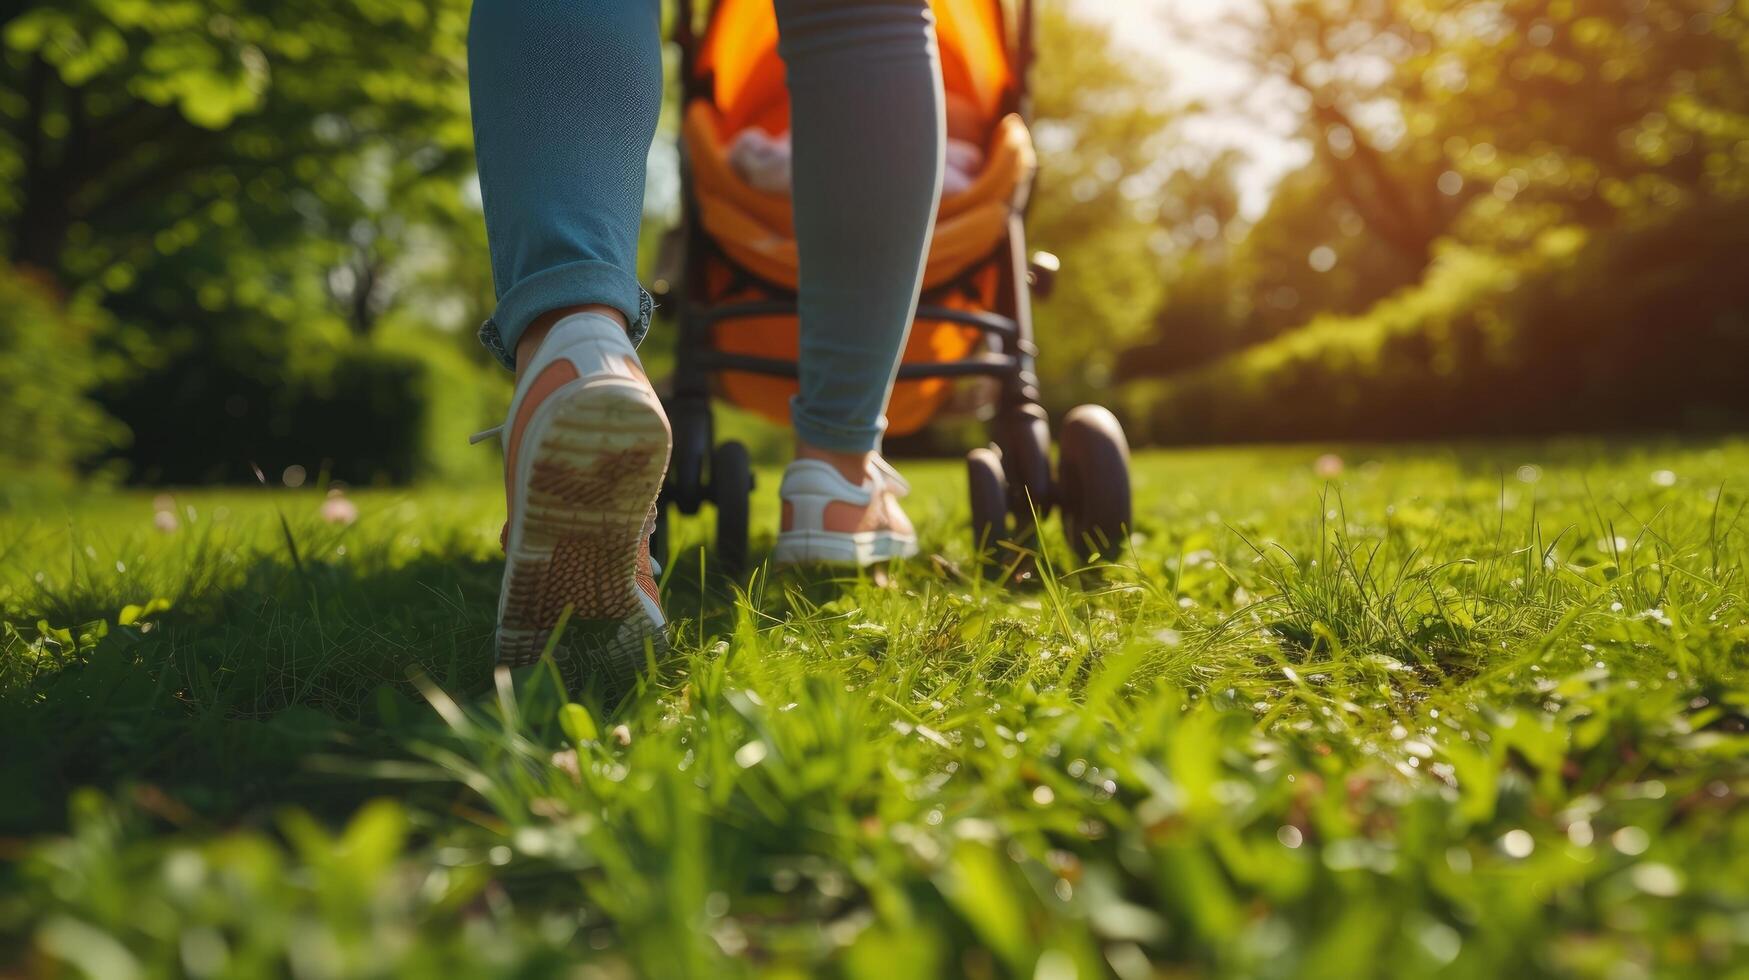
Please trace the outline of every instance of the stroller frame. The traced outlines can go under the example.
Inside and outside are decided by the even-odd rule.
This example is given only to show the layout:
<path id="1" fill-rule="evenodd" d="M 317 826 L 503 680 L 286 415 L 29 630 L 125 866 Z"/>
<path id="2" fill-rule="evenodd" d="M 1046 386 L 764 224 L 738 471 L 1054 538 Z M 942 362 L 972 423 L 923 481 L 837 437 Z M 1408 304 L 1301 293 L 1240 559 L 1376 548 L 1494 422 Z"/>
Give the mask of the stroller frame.
<path id="1" fill-rule="evenodd" d="M 989 254 L 922 294 L 914 319 L 949 322 L 978 330 L 983 351 L 961 359 L 900 365 L 897 380 L 991 378 L 999 385 L 990 425 L 991 445 L 968 454 L 975 544 L 986 558 L 1006 542 L 1024 546 L 1034 538 L 1034 523 L 1061 506 L 1072 542 L 1086 559 L 1127 540 L 1130 512 L 1127 442 L 1115 418 L 1103 408 L 1081 406 L 1065 417 L 1062 481 L 1052 478 L 1050 421 L 1039 396 L 1031 296 L 1047 297 L 1059 267 L 1056 257 L 1044 252 L 1027 257 L 1023 212 L 1009 214 L 1006 233 Z M 717 509 L 717 561 L 726 571 L 737 572 L 746 564 L 753 478 L 747 450 L 738 442 L 715 443 L 711 378 L 724 370 L 785 379 L 799 378 L 797 361 L 721 352 L 712 345 L 715 327 L 738 319 L 797 315 L 796 291 L 751 273 L 702 230 L 684 139 L 680 148 L 682 203 L 680 224 L 664 242 L 663 267 L 673 271 L 655 283 L 659 316 L 678 322 L 676 365 L 666 403 L 674 434 L 673 455 L 659 504 L 653 549 L 659 560 L 667 557 L 667 507 L 692 516 L 708 501 Z M 1019 0 L 1013 57 L 1016 84 L 1003 109 L 1031 123 L 1028 77 L 1034 54 L 1034 1 Z M 681 52 L 682 103 L 709 96 L 695 70 L 698 41 L 694 34 L 694 0 L 679 0 L 673 37 Z M 768 298 L 711 306 L 702 276 L 689 274 L 709 260 L 732 271 L 732 288 L 752 287 Z M 961 291 L 975 296 L 974 278 L 996 267 L 995 309 L 975 311 L 946 307 L 940 299 Z M 1014 574 L 1025 558 L 1010 563 L 998 551 L 988 568 Z"/>

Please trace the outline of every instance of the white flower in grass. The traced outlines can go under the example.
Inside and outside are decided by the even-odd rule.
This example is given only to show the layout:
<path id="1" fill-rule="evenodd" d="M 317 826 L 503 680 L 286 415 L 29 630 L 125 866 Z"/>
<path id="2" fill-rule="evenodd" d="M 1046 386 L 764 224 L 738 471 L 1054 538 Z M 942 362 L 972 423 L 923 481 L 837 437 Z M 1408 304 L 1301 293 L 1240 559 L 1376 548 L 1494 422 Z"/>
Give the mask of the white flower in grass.
<path id="1" fill-rule="evenodd" d="M 165 533 L 172 533 L 178 530 L 180 526 L 180 521 L 176 511 L 176 502 L 171 494 L 159 494 L 153 498 L 154 513 L 153 524 L 158 531 Z"/>
<path id="2" fill-rule="evenodd" d="M 349 526 L 358 520 L 359 513 L 357 505 L 343 494 L 341 489 L 332 489 L 320 507 L 321 517 L 330 524 Z"/>

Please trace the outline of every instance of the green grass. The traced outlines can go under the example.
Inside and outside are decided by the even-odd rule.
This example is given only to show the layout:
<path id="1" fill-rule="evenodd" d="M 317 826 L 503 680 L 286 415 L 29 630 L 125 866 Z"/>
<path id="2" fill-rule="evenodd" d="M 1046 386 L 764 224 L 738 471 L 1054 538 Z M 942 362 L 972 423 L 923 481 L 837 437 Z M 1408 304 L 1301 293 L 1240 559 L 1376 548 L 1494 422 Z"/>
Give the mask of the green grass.
<path id="1" fill-rule="evenodd" d="M 909 563 L 888 584 L 768 575 L 728 584 L 700 567 L 703 523 L 683 522 L 666 594 L 680 634 L 678 658 L 627 703 L 565 706 L 545 674 L 495 680 L 489 660 L 498 505 L 493 489 L 361 494 L 355 526 L 323 524 L 312 493 L 178 493 L 176 531 L 155 530 L 150 495 L 102 496 L 0 515 L 0 856 L 0 962 L 45 975 L 448 975 L 719 976 L 820 972 L 849 976 L 1749 976 L 1749 609 L 1745 609 L 1749 443 L 1348 448 L 1344 473 L 1326 481 L 1304 449 L 1149 454 L 1138 459 L 1134 553 L 1110 568 L 1074 571 L 1060 540 L 1048 541 L 1037 582 L 1003 590 L 972 571 L 957 467 L 915 465 L 915 515 L 937 560 Z M 765 473 L 758 508 L 769 545 L 772 475 Z"/>

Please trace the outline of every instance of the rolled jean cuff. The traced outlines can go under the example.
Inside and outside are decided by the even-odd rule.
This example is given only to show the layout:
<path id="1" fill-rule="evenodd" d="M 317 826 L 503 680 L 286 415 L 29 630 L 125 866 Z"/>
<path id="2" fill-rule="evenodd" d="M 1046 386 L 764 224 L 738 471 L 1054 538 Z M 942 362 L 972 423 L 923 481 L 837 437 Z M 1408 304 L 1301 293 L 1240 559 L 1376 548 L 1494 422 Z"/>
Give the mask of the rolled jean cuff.
<path id="1" fill-rule="evenodd" d="M 554 310 L 596 304 L 612 307 L 627 318 L 629 338 L 636 347 L 648 333 L 654 304 L 652 298 L 632 276 L 611 263 L 586 259 L 549 269 L 520 281 L 501 298 L 493 317 L 484 324 L 479 333 L 479 340 L 503 366 L 515 370 L 515 347 L 522 334 L 535 319 Z"/>
<path id="2" fill-rule="evenodd" d="M 790 400 L 792 427 L 798 439 L 807 446 L 834 452 L 853 453 L 873 452 L 879 450 L 886 427 L 885 417 L 878 418 L 874 426 L 865 428 L 849 427 L 834 424 L 804 410 L 798 397 Z"/>

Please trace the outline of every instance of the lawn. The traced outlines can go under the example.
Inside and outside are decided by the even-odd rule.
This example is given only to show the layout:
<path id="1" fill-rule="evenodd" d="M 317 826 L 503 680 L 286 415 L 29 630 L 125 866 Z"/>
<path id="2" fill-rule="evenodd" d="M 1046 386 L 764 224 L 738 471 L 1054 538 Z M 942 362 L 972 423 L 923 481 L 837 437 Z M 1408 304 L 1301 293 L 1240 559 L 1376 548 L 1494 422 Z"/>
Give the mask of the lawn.
<path id="1" fill-rule="evenodd" d="M 319 491 L 92 494 L 0 514 L 0 973 L 123 976 L 780 976 L 816 972 L 858 977 L 1749 976 L 1749 607 L 1749 442 L 1368 447 L 1191 451 L 1138 456 L 1134 548 L 1109 568 L 1075 570 L 1060 539 L 1046 541 L 1034 580 L 1008 588 L 987 583 L 972 565 L 959 467 L 910 466 L 927 554 L 881 583 L 764 573 L 731 583 L 700 562 L 704 522 L 682 522 L 665 596 L 678 625 L 678 656 L 625 704 L 565 703 L 546 673 L 494 677 L 489 657 L 499 504 L 493 487 L 359 492 L 355 524 L 325 522 Z M 756 544 L 769 545 L 774 474 L 764 472 Z"/>

